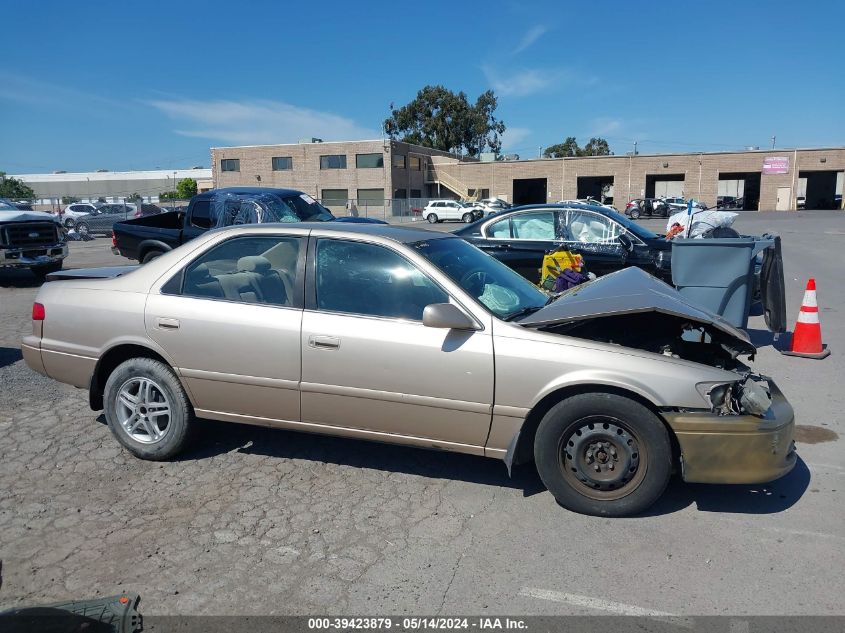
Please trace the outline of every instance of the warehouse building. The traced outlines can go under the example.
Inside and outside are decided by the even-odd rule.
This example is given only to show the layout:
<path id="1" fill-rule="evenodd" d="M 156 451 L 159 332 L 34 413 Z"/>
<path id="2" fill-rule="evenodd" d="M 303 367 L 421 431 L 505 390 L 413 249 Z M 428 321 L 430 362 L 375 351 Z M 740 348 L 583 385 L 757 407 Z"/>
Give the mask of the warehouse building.
<path id="1" fill-rule="evenodd" d="M 22 181 L 33 189 L 39 206 L 55 206 L 60 204 L 63 199 L 76 199 L 83 202 L 94 202 L 101 199 L 107 202 L 122 202 L 136 193 L 148 202 L 158 202 L 160 194 L 176 190 L 176 183 L 185 178 L 191 178 L 197 181 L 199 192 L 212 189 L 212 169 L 199 167 L 190 169 L 122 171 L 66 172 L 62 171 L 46 174 L 19 174 L 11 176 Z"/>
<path id="2" fill-rule="evenodd" d="M 434 197 L 473 199 L 495 196 L 516 204 L 530 204 L 580 198 L 612 198 L 615 207 L 622 209 L 628 200 L 641 197 L 680 196 L 700 200 L 713 207 L 723 197 L 739 198 L 743 208 L 750 210 L 841 209 L 845 155 L 845 147 L 804 149 L 613 156 L 499 161 L 480 161 L 401 142 L 386 140 L 323 143 L 318 138 L 294 144 L 215 148 L 211 149 L 214 186 L 250 185 L 297 188 L 308 193 L 335 209 L 354 203 L 360 208 L 384 209 L 385 214 L 400 215 Z"/>

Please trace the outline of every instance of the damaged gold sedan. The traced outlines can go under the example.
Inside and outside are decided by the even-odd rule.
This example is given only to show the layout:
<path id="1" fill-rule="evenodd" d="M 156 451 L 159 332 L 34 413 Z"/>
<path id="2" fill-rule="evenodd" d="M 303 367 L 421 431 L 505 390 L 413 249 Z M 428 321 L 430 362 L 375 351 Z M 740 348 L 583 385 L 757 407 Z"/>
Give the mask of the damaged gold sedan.
<path id="1" fill-rule="evenodd" d="M 40 289 L 33 310 L 33 331 L 21 345 L 28 366 L 55 379 L 89 390 L 91 408 L 104 411 L 112 433 L 125 448 L 142 459 L 169 459 L 184 449 L 204 418 L 468 453 L 503 460 L 507 466 L 533 460 L 543 481 L 561 506 L 590 515 L 621 516 L 642 512 L 661 496 L 674 470 L 689 482 L 760 483 L 785 475 L 795 464 L 792 409 L 772 380 L 754 373 L 742 360 L 756 351 L 746 334 L 712 313 L 692 305 L 671 287 L 636 268 L 628 268 L 551 297 L 500 262 L 455 236 L 394 226 L 322 224 L 250 225 L 209 232 L 141 267 L 66 272 Z"/>

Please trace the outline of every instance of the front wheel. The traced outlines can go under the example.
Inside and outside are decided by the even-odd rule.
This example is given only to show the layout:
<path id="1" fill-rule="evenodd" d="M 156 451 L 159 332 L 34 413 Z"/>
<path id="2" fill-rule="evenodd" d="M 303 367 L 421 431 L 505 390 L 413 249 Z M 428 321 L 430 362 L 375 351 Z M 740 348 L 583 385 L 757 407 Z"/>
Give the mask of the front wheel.
<path id="1" fill-rule="evenodd" d="M 168 366 L 158 360 L 143 357 L 129 359 L 118 366 L 107 379 L 104 391 L 105 415 L 110 429 L 118 441 L 134 455 L 145 460 L 166 460 L 178 454 L 187 443 L 194 424 L 194 415 L 183 387 L 174 373 Z"/>
<path id="2" fill-rule="evenodd" d="M 469 223 L 473 221 L 474 217 L 472 213 L 465 213 L 462 217 L 462 221 L 465 223 Z"/>
<path id="3" fill-rule="evenodd" d="M 642 404 L 618 395 L 603 393 L 587 393 L 569 397 L 551 408 L 540 423 L 536 433 L 534 451 L 537 470 L 545 485 L 561 505 L 576 512 L 597 516 L 628 516 L 643 512 L 663 494 L 671 474 L 672 451 L 667 429 L 658 417 Z"/>
<path id="4" fill-rule="evenodd" d="M 630 217 L 634 220 L 636 220 L 640 218 L 641 214 L 640 210 L 635 208 L 630 211 Z"/>
<path id="5" fill-rule="evenodd" d="M 438 217 L 436 214 L 432 213 L 427 216 L 427 221 L 432 224 L 434 224 L 438 222 Z"/>
<path id="6" fill-rule="evenodd" d="M 65 219 L 64 224 L 65 228 L 69 230 L 73 228 L 75 224 L 75 220 L 69 217 Z"/>
<path id="7" fill-rule="evenodd" d="M 88 236 L 90 232 L 89 226 L 84 221 L 76 224 L 75 229 L 78 234 L 83 237 Z"/>

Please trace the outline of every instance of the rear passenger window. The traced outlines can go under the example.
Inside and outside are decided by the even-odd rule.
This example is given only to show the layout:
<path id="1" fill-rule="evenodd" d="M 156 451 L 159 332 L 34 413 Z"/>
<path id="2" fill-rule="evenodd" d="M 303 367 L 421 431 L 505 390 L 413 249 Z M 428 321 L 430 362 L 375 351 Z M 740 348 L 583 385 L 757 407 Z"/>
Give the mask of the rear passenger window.
<path id="1" fill-rule="evenodd" d="M 295 291 L 299 255 L 303 238 L 291 237 L 260 237 L 254 236 L 231 239 L 213 248 L 190 264 L 184 271 L 181 294 L 185 296 L 281 306 L 296 306 Z M 167 286 L 162 290 L 167 294 Z"/>
<path id="2" fill-rule="evenodd" d="M 421 321 L 424 308 L 429 304 L 449 302 L 449 296 L 415 266 L 390 249 L 377 245 L 341 240 L 321 239 L 317 241 L 316 266 L 316 289 L 318 309 L 328 311 Z"/>

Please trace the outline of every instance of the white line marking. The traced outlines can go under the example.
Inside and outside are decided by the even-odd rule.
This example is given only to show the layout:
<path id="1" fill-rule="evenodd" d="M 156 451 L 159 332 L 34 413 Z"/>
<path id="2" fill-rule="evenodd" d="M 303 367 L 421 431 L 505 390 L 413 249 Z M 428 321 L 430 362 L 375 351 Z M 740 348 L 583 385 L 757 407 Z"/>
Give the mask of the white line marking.
<path id="1" fill-rule="evenodd" d="M 665 617 L 676 617 L 675 614 L 656 610 L 647 609 L 642 607 L 580 595 L 528 587 L 523 587 L 519 592 L 520 596 L 529 597 L 597 610 L 632 616 Z"/>
<path id="2" fill-rule="evenodd" d="M 845 472 L 845 467 L 830 464 L 818 463 L 813 463 L 807 462 L 806 464 L 812 468 L 824 469 L 829 470 L 833 470 L 841 472 Z"/>

